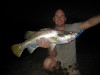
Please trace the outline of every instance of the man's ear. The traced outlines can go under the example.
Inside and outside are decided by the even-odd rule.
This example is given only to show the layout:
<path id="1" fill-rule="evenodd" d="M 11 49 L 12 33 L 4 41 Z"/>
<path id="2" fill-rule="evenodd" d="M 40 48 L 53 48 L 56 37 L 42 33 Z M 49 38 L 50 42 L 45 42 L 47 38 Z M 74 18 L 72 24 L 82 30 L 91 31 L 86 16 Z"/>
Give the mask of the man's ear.
<path id="1" fill-rule="evenodd" d="M 67 19 L 65 16 L 65 23 Z"/>

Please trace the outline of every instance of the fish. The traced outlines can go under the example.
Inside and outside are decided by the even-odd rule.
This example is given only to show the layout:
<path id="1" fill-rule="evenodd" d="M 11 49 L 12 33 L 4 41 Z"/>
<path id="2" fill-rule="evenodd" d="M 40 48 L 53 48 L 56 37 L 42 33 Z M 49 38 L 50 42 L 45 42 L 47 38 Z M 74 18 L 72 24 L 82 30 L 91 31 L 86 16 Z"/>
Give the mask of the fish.
<path id="1" fill-rule="evenodd" d="M 25 49 L 27 48 L 27 49 L 30 54 L 34 52 L 35 49 L 39 47 L 39 41 L 42 39 L 48 40 L 50 43 L 50 45 L 49 50 L 52 51 L 57 44 L 61 44 L 68 43 L 75 39 L 77 35 L 77 32 L 71 31 L 66 31 L 58 30 L 50 28 L 44 28 L 42 29 L 41 29 L 37 31 L 26 31 L 25 36 L 24 34 L 25 41 L 20 43 L 14 44 L 11 46 L 11 49 L 14 55 L 18 57 L 21 57 L 22 54 Z"/>

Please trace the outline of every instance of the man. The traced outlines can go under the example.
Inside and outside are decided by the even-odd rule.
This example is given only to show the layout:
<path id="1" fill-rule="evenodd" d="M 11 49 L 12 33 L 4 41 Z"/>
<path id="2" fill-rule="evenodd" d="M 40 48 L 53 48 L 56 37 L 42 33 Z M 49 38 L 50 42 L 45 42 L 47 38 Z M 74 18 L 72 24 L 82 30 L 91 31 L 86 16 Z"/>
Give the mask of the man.
<path id="1" fill-rule="evenodd" d="M 49 51 L 49 56 L 44 60 L 43 65 L 44 69 L 51 71 L 52 71 L 55 66 L 56 66 L 56 62 L 59 61 L 61 62 L 61 66 L 64 68 L 67 68 L 69 75 L 80 75 L 79 71 L 77 67 L 76 53 L 75 40 L 67 44 L 59 45 L 56 46 L 55 49 L 50 52 Z M 55 24 L 55 29 L 59 30 L 72 31 L 81 32 L 79 31 L 85 30 L 96 25 L 100 23 L 100 15 L 96 16 L 93 17 L 84 22 L 75 23 L 71 24 L 65 24 L 65 23 L 67 19 L 65 16 L 65 12 L 64 14 L 63 10 L 59 9 L 55 12 L 53 19 L 53 20 Z M 40 45 L 39 43 L 40 47 L 45 48 L 49 48 L 49 41 L 42 39 L 41 38 Z"/>

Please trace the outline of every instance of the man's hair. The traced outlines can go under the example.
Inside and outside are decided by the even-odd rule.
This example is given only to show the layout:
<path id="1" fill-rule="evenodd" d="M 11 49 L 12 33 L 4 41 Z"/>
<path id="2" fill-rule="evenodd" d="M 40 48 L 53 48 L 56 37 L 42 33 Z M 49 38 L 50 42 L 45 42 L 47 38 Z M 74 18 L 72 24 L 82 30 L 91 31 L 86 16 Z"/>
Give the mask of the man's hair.
<path id="1" fill-rule="evenodd" d="M 65 17 L 66 15 L 64 9 L 58 8 L 54 10 L 54 16 L 56 12 L 60 10 L 64 13 Z"/>

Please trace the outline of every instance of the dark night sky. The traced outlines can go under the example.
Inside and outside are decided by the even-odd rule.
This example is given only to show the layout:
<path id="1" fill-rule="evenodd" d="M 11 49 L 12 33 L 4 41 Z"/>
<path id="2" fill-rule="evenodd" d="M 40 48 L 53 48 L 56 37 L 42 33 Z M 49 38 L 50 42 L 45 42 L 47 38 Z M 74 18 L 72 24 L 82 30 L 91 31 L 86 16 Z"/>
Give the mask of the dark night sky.
<path id="1" fill-rule="evenodd" d="M 60 8 L 64 10 L 68 18 L 68 22 L 66 23 L 71 23 L 75 22 L 84 21 L 93 16 L 100 14 L 100 5 L 99 0 L 96 2 L 91 3 L 87 3 L 86 1 L 74 2 L 75 1 L 69 2 L 68 0 L 68 2 L 64 0 L 60 1 L 55 1 L 47 0 L 43 2 L 37 1 L 38 2 L 30 1 L 17 1 L 19 0 L 15 1 L 16 0 L 12 1 L 5 2 L 4 15 L 4 24 L 2 28 L 0 29 L 3 29 L 1 37 L 2 38 L 1 40 L 2 44 L 1 45 L 2 47 L 0 53 L 0 57 L 2 60 L 6 59 L 8 60 L 13 57 L 13 53 L 12 55 L 10 48 L 12 44 L 17 43 L 24 41 L 24 39 L 23 37 L 26 31 L 29 30 L 37 30 L 41 28 L 48 27 L 52 27 L 53 24 L 52 19 L 53 14 L 56 9 Z M 97 44 L 99 40 L 99 34 L 100 24 L 98 24 L 98 25 L 85 31 L 78 39 L 79 50 L 80 49 L 86 50 L 87 49 L 92 52 L 96 52 L 99 50 L 97 49 L 98 47 L 100 51 L 99 44 Z M 80 50 L 79 52 L 81 52 Z M 9 27 L 6 27 L 7 26 Z"/>

